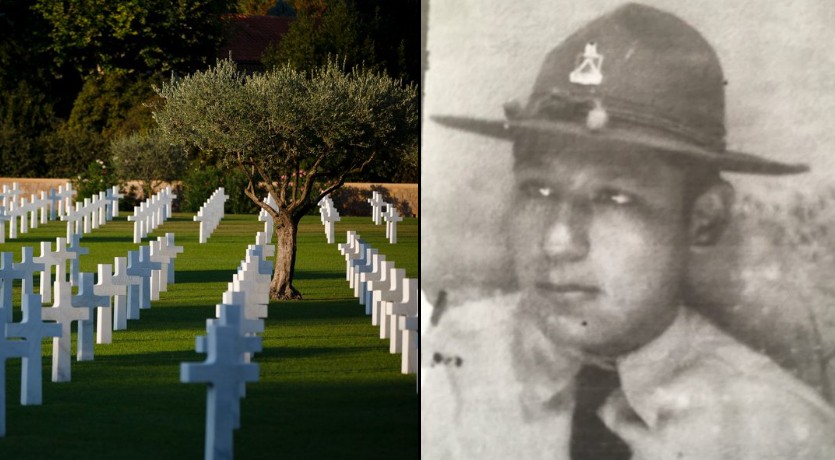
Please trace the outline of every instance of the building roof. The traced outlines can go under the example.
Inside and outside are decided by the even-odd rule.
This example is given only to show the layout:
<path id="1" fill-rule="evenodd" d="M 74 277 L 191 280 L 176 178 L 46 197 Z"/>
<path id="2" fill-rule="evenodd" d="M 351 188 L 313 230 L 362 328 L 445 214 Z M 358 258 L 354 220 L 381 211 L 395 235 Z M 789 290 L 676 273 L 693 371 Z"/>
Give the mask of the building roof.
<path id="1" fill-rule="evenodd" d="M 231 35 L 227 42 L 218 52 L 218 58 L 226 58 L 230 56 L 230 50 L 233 61 L 245 64 L 259 64 L 263 54 L 269 44 L 276 42 L 289 30 L 290 24 L 295 18 L 289 17 L 232 15 L 228 17 L 231 27 Z"/>

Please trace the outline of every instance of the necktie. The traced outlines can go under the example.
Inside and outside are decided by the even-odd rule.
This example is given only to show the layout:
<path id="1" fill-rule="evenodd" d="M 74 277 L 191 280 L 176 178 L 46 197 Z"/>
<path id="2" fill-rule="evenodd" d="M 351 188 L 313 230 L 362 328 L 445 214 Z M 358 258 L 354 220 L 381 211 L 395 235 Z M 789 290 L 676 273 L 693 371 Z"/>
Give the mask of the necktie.
<path id="1" fill-rule="evenodd" d="M 631 454 L 630 449 L 621 439 L 607 428 L 595 413 L 605 401 L 607 396 L 621 385 L 616 371 L 605 370 L 595 366 L 586 365 L 578 374 L 575 398 L 575 410 L 572 421 L 572 429 L 570 447 L 571 460 L 612 460 L 629 459 Z"/>

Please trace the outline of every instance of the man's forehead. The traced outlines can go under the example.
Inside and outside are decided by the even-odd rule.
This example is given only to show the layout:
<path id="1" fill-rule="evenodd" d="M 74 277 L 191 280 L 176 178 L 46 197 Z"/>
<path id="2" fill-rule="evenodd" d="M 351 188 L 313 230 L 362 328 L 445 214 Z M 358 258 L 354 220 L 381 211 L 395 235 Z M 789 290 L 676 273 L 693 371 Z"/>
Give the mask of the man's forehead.
<path id="1" fill-rule="evenodd" d="M 605 180 L 628 180 L 647 184 L 682 180 L 683 171 L 664 158 L 664 153 L 642 147 L 631 146 L 623 143 L 600 141 L 573 141 L 553 136 L 537 135 L 518 140 L 514 146 L 515 156 L 514 168 L 517 175 L 558 173 L 564 177 L 575 175 L 589 176 Z"/>

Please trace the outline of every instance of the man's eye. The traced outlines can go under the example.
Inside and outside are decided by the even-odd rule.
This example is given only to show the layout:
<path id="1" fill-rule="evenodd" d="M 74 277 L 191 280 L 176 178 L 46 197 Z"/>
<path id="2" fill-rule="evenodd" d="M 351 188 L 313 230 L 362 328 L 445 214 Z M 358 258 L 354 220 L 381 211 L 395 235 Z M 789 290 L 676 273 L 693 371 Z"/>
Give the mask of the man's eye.
<path id="1" fill-rule="evenodd" d="M 637 201 L 634 196 L 625 192 L 617 190 L 602 190 L 595 196 L 595 201 L 602 204 L 610 204 L 620 206 L 628 206 L 633 204 Z"/>
<path id="2" fill-rule="evenodd" d="M 554 190 L 550 187 L 541 184 L 533 183 L 528 183 L 526 184 L 520 184 L 518 188 L 522 195 L 526 197 L 533 198 L 546 198 L 550 197 L 554 195 Z"/>

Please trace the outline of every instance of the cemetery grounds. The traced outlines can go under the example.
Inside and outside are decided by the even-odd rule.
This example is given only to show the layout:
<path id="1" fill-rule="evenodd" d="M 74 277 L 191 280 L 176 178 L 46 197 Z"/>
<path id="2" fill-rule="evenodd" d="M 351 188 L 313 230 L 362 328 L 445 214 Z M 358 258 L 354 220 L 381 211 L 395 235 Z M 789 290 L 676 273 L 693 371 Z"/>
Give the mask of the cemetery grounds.
<path id="1" fill-rule="evenodd" d="M 136 320 L 129 320 L 127 330 L 113 331 L 113 344 L 96 344 L 94 361 L 77 362 L 73 353 L 72 382 L 50 382 L 51 340 L 43 340 L 43 405 L 20 406 L 20 359 L 9 359 L 6 364 L 7 435 L 0 439 L 0 459 L 170 459 L 203 457 L 207 385 L 180 383 L 180 363 L 203 361 L 207 355 L 195 352 L 195 337 L 205 334 L 206 320 L 215 316 L 215 307 L 262 224 L 255 215 L 226 215 L 206 244 L 198 244 L 198 223 L 192 220 L 193 214 L 176 213 L 142 242 L 172 231 L 185 251 L 176 258 L 176 282 Z M 246 386 L 246 396 L 241 402 L 241 428 L 235 431 L 234 448 L 236 459 L 285 458 L 334 459 L 419 458 L 419 399 L 415 375 L 400 374 L 401 355 L 389 353 L 388 340 L 380 339 L 378 327 L 371 324 L 345 280 L 345 261 L 334 243 L 328 246 L 318 214 L 305 217 L 299 227 L 294 285 L 304 294 L 304 301 L 271 302 L 263 335 L 263 350 L 252 358 L 260 367 L 259 380 Z M 345 217 L 336 224 L 336 243 L 344 242 L 347 230 L 354 230 L 412 278 L 418 278 L 418 219 L 407 218 L 398 226 L 398 244 L 388 244 L 384 226 L 375 226 L 369 217 Z M 139 246 L 132 243 L 133 225 L 124 214 L 82 238 L 81 244 L 90 250 L 80 261 L 82 272 L 95 272 L 98 263 L 111 263 Z M 23 246 L 39 247 L 39 241 L 51 241 L 66 234 L 66 223 L 53 221 L 0 244 L 0 251 L 13 253 L 18 262 Z M 22 316 L 15 300 L 15 322 Z M 77 328 L 73 325 L 73 351 Z M 19 299 L 19 284 L 13 298 Z"/>

